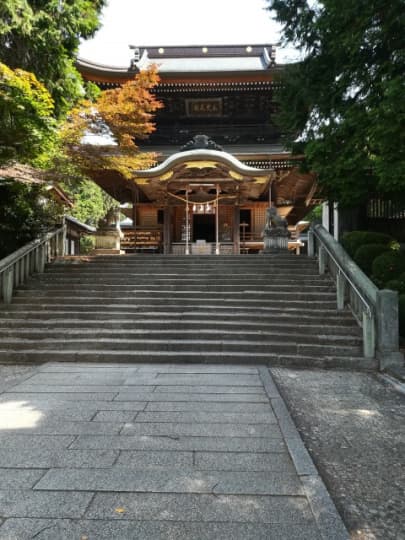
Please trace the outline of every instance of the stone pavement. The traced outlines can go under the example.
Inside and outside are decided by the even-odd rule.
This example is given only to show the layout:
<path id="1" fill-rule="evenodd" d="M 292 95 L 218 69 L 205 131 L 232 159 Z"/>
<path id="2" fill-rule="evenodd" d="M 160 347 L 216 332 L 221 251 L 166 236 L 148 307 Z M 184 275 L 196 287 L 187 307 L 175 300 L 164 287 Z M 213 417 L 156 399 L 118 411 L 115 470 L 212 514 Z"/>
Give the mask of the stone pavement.
<path id="1" fill-rule="evenodd" d="M 306 450 L 267 369 L 263 367 L 192 365 L 74 364 L 49 363 L 35 369 L 15 386 L 9 385 L 0 396 L 0 540 L 32 539 L 121 540 L 220 540 L 276 540 L 343 540 L 349 537 Z"/>

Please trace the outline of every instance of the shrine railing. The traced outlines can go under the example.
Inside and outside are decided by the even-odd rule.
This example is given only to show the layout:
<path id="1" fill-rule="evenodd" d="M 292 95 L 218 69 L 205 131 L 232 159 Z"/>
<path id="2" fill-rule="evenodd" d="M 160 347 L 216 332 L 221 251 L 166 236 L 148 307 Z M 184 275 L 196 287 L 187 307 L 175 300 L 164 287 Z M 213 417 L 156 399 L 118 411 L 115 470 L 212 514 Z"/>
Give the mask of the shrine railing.
<path id="1" fill-rule="evenodd" d="M 367 358 L 377 358 L 381 370 L 394 365 L 402 365 L 403 357 L 399 350 L 398 299 L 398 292 L 390 290 L 380 290 L 374 284 L 353 261 L 343 248 L 329 233 L 322 225 L 317 225 L 309 230 L 308 239 L 308 256 L 317 256 L 320 275 L 328 272 L 336 283 L 336 293 L 337 309 L 341 310 L 348 306 L 351 310 L 363 332 L 363 355 Z"/>
<path id="2" fill-rule="evenodd" d="M 65 250 L 66 224 L 60 228 L 46 234 L 41 238 L 35 240 L 24 246 L 0 261 L 0 295 L 3 303 L 11 303 L 13 293 L 14 289 L 25 282 L 31 274 L 44 272 L 45 265 L 57 256 L 63 256 Z"/>

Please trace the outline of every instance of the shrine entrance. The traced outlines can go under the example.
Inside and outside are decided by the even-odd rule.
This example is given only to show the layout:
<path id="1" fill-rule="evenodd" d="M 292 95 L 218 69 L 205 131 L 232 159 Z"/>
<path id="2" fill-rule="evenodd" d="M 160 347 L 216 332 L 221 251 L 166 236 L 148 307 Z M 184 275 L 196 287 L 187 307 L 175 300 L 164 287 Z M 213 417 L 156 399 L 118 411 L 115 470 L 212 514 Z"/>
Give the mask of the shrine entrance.
<path id="1" fill-rule="evenodd" d="M 192 224 L 192 236 L 193 242 L 200 240 L 204 240 L 210 243 L 215 242 L 216 238 L 215 223 L 215 215 L 205 214 L 194 214 Z"/>

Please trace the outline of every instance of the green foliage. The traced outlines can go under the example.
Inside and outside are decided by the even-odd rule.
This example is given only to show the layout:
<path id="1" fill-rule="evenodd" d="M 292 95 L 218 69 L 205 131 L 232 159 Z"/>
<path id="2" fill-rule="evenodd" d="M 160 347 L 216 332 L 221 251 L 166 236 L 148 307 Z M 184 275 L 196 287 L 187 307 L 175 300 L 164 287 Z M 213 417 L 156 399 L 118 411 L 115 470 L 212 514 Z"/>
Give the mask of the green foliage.
<path id="1" fill-rule="evenodd" d="M 93 36 L 99 25 L 98 15 L 106 0 L 3 0 L 0 4 L 0 60 L 12 68 L 20 68 L 34 73 L 50 92 L 55 104 L 55 112 L 57 117 L 63 116 L 79 98 L 83 97 L 83 92 L 81 76 L 74 66 L 74 60 L 81 38 L 85 39 Z"/>
<path id="2" fill-rule="evenodd" d="M 382 254 L 375 258 L 372 264 L 372 278 L 378 287 L 384 287 L 389 281 L 397 279 L 405 270 L 405 255 L 403 252 L 390 250 L 389 252 Z"/>
<path id="3" fill-rule="evenodd" d="M 403 0 L 317 0 L 268 0 L 268 5 L 275 13 L 275 19 L 283 25 L 283 43 L 296 45 L 303 53 L 303 60 L 286 68 L 282 76 L 279 97 L 281 108 L 279 120 L 290 144 L 294 149 L 294 141 L 300 140 L 298 151 L 304 150 L 308 168 L 318 173 L 318 184 L 329 199 L 337 201 L 343 206 L 355 206 L 367 199 L 370 193 L 378 192 L 394 196 L 403 190 L 405 162 L 405 131 L 403 127 L 403 107 L 405 60 L 403 41 L 403 29 L 405 25 L 405 12 Z"/>
<path id="4" fill-rule="evenodd" d="M 362 246 L 366 244 L 383 244 L 387 245 L 394 241 L 391 236 L 382 233 L 367 231 L 353 231 L 344 234 L 341 243 L 344 248 L 351 257 L 354 257 L 358 249 Z"/>
<path id="5" fill-rule="evenodd" d="M 0 63 L 0 165 L 10 160 L 17 158 L 21 161 L 33 160 L 52 148 L 55 131 L 55 122 L 53 116 L 53 101 L 48 91 L 36 78 L 33 74 L 19 69 L 11 70 L 5 65 Z"/>
<path id="6" fill-rule="evenodd" d="M 320 222 L 322 218 L 322 205 L 318 205 L 311 209 L 311 211 L 304 217 L 304 221 L 316 222 Z"/>
<path id="7" fill-rule="evenodd" d="M 85 223 L 92 226 L 97 226 L 99 220 L 105 216 L 109 209 L 117 204 L 115 200 L 110 197 L 96 184 L 92 180 L 84 179 L 74 181 L 70 180 L 66 181 L 63 185 L 64 189 L 73 199 L 75 203 L 73 209 L 69 212 L 72 216 Z"/>
<path id="8" fill-rule="evenodd" d="M 405 294 L 400 294 L 399 297 L 399 306 L 398 304 L 399 310 L 399 334 L 403 337 L 405 337 Z"/>
<path id="9" fill-rule="evenodd" d="M 0 183 L 0 258 L 2 258 L 34 239 L 39 235 L 61 222 L 61 208 L 57 203 L 50 200 L 43 187 L 38 185 L 28 185 L 16 182 L 9 181 Z"/>
<path id="10" fill-rule="evenodd" d="M 384 287 L 386 289 L 390 289 L 398 292 L 399 293 L 404 293 L 405 295 L 405 283 L 399 279 L 394 279 L 387 282 Z"/>
<path id="11" fill-rule="evenodd" d="M 356 263 L 363 271 L 366 275 L 370 276 L 372 271 L 372 264 L 376 257 L 390 250 L 390 247 L 386 244 L 364 244 L 357 249 L 353 258 Z"/>
<path id="12" fill-rule="evenodd" d="M 92 236 L 82 236 L 80 239 L 80 254 L 86 255 L 90 253 L 94 250 L 95 246 L 95 238 Z"/>

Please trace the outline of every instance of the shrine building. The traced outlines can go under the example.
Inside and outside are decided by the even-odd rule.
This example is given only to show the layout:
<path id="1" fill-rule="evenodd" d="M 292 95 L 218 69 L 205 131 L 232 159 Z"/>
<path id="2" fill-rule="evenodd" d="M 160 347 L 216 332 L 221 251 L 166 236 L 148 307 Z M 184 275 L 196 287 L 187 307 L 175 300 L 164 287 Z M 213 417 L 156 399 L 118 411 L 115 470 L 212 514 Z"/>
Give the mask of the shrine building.
<path id="1" fill-rule="evenodd" d="M 300 171 L 300 157 L 294 157 L 282 147 L 280 131 L 274 120 L 277 109 L 273 93 L 279 85 L 278 75 L 284 67 L 276 63 L 275 46 L 265 45 L 133 47 L 133 58 L 129 66 L 123 68 L 95 64 L 79 58 L 77 66 L 84 78 L 95 83 L 102 89 L 113 88 L 131 79 L 140 71 L 154 64 L 158 66 L 160 81 L 154 92 L 164 106 L 156 115 L 156 131 L 140 145 L 140 150 L 158 153 L 158 164 L 151 169 L 134 171 L 131 180 L 126 179 L 118 172 L 94 171 L 93 178 L 103 189 L 120 202 L 128 220 L 121 246 L 126 252 L 157 251 L 167 254 L 191 254 L 195 253 L 230 254 L 259 252 L 263 246 L 262 232 L 264 227 L 266 207 L 275 206 L 279 214 L 286 219 L 292 232 L 296 231 L 297 225 L 318 201 L 316 197 L 316 177 Z"/>

